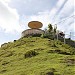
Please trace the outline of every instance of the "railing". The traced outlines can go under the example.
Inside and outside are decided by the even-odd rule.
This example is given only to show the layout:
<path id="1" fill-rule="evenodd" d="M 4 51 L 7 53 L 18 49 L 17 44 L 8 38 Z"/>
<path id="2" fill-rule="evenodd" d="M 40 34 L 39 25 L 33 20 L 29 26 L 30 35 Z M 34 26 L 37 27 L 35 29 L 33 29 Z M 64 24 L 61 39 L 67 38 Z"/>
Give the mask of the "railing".
<path id="1" fill-rule="evenodd" d="M 72 35 L 70 31 L 70 34 L 68 34 L 64 33 L 64 36 L 61 36 L 60 34 L 60 37 L 63 37 L 63 41 L 65 45 L 66 43 L 66 39 L 73 40 L 75 40 L 75 35 Z M 59 40 L 59 34 L 59 33 L 56 34 L 57 38 L 56 36 L 57 40 Z"/>

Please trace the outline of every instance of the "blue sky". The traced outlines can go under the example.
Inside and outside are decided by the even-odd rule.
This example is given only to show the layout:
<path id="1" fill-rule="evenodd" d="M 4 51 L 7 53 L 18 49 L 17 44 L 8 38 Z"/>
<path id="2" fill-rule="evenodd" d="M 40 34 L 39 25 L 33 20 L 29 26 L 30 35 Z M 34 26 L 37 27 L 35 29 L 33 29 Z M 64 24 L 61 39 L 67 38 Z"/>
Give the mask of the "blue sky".
<path id="1" fill-rule="evenodd" d="M 40 21 L 43 23 L 43 28 L 41 29 L 45 29 L 49 23 L 53 24 L 53 25 L 57 24 L 58 28 L 58 30 L 62 30 L 63 31 L 67 34 L 70 34 L 68 33 L 72 32 L 72 39 L 75 39 L 73 36 L 75 35 L 75 24 L 74 20 L 75 18 L 74 14 L 75 16 L 75 11 L 73 10 L 75 10 L 74 6 L 75 8 L 75 4 L 74 0 L 0 0 L 0 44 L 1 44 L 5 42 L 12 41 L 16 39 L 19 39 L 21 36 L 21 32 L 29 27 L 27 26 L 28 22 L 35 20 Z"/>

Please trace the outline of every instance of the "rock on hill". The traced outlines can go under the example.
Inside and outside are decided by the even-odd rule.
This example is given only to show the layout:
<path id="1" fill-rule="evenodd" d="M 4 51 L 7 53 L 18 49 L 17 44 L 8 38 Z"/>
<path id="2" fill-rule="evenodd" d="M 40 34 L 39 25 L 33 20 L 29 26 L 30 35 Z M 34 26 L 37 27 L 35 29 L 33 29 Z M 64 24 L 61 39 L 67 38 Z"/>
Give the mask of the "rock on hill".
<path id="1" fill-rule="evenodd" d="M 14 42 L 11 42 L 7 43 L 0 48 L 0 75 L 75 75 L 75 48 L 70 46 L 66 44 L 63 44 L 63 42 L 49 39 L 45 38 L 35 37 L 31 37 L 27 38 L 22 38 L 18 40 L 14 40 Z"/>

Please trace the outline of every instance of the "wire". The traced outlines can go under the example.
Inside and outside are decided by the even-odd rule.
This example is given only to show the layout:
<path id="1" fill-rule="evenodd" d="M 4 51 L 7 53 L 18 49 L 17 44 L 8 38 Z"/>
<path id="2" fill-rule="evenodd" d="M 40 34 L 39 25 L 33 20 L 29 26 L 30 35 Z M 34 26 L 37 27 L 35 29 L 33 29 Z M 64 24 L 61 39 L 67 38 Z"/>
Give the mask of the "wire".
<path id="1" fill-rule="evenodd" d="M 60 21 L 57 23 L 55 24 L 58 24 L 67 20 L 70 18 L 74 17 L 75 19 L 75 15 L 73 15 L 69 17 L 61 21 Z"/>
<path id="2" fill-rule="evenodd" d="M 69 19 L 73 17 L 74 19 L 75 17 L 75 15 L 72 15 L 72 16 L 65 18 L 67 19 L 62 20 L 55 24 L 56 25 Z M 75 35 L 65 34 L 66 35 L 73 37 L 75 37 Z"/>

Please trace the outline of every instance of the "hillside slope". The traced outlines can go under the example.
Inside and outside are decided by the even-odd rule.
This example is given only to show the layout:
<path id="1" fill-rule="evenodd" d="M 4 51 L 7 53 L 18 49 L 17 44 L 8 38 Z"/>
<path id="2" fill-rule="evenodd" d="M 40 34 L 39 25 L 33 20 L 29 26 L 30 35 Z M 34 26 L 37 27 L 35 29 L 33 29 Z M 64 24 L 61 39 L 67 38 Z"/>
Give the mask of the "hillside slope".
<path id="1" fill-rule="evenodd" d="M 18 40 L 13 42 L 8 42 L 10 43 L 6 44 L 0 48 L 0 75 L 75 75 L 75 48 L 72 47 L 66 44 L 64 45 L 62 42 L 58 41 L 45 38 L 35 37 L 31 37 L 27 38 L 22 38 Z"/>

